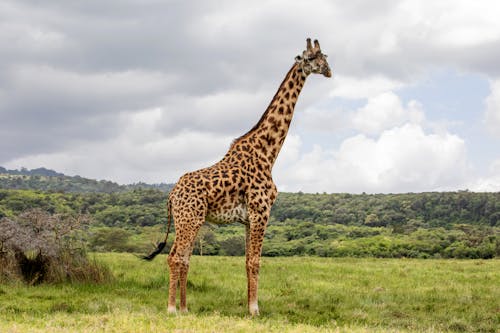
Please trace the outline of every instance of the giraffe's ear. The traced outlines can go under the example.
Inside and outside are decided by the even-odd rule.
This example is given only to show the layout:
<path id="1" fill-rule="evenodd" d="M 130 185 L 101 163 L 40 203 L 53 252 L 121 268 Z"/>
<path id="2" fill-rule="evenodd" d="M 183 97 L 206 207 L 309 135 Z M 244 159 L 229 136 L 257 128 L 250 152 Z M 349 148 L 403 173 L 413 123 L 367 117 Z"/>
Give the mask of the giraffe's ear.
<path id="1" fill-rule="evenodd" d="M 317 41 L 319 40 L 314 40 L 314 47 L 317 51 L 321 51 L 319 42 Z"/>
<path id="2" fill-rule="evenodd" d="M 311 39 L 309 38 L 307 38 L 306 43 L 307 51 L 311 51 L 312 50 Z M 317 42 L 315 39 L 315 43 Z"/>

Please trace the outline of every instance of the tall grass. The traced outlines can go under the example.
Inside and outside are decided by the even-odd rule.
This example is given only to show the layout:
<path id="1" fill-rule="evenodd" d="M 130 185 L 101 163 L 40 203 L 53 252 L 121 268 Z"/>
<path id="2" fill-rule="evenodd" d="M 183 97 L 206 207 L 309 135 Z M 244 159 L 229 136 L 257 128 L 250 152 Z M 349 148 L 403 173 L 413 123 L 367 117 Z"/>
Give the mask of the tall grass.
<path id="1" fill-rule="evenodd" d="M 147 332 L 151 331 L 222 332 L 314 332 L 318 331 L 355 332 L 496 332 L 500 324 L 500 273 L 500 261 L 420 260 L 382 259 L 338 259 L 301 257 L 283 258 L 263 258 L 260 279 L 260 297 L 261 316 L 256 319 L 248 318 L 246 306 L 246 276 L 243 257 L 193 257 L 189 276 L 188 299 L 189 315 L 170 316 L 166 315 L 168 271 L 164 255 L 151 262 L 143 262 L 129 254 L 98 254 L 97 260 L 107 265 L 114 276 L 114 280 L 105 284 L 69 283 L 33 287 L 17 284 L 0 284 L 0 331 L 113 331 Z"/>

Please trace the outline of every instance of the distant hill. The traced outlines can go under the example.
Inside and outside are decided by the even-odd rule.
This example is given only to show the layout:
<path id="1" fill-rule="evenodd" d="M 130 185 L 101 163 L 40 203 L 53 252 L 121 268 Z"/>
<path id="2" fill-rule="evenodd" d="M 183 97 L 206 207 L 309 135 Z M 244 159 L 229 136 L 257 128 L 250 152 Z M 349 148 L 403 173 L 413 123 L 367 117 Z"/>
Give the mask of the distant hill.
<path id="1" fill-rule="evenodd" d="M 0 189 L 25 189 L 45 191 L 82 193 L 101 192 L 105 193 L 122 192 L 138 189 L 156 189 L 167 193 L 173 186 L 173 184 L 147 184 L 142 182 L 133 184 L 121 185 L 112 181 L 90 179 L 79 176 L 68 176 L 58 172 L 43 167 L 29 170 L 25 168 L 18 170 L 9 170 L 0 166 Z"/>
<path id="2" fill-rule="evenodd" d="M 59 173 L 53 170 L 47 169 L 43 167 L 29 170 L 25 168 L 21 168 L 20 170 L 9 170 L 5 168 L 0 166 L 0 174 L 17 175 L 26 175 L 30 176 L 35 175 L 53 177 L 65 176 L 63 175 L 65 174 Z"/>

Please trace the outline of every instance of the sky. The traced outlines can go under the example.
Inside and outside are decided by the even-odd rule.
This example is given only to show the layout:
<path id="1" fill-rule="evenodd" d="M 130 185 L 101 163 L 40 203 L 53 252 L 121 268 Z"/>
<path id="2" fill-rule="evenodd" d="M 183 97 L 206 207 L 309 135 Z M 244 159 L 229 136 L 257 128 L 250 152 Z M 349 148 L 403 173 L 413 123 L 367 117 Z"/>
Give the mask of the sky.
<path id="1" fill-rule="evenodd" d="M 174 183 L 184 173 L 211 165 L 221 159 L 233 140 L 248 131 L 260 118 L 298 54 L 304 50 L 307 36 L 319 40 L 333 71 L 332 79 L 313 74 L 308 78 L 297 103 L 290 131 L 273 170 L 273 178 L 280 191 L 372 193 L 392 193 L 465 190 L 500 192 L 500 1 L 383 1 L 323 1 L 259 0 L 247 1 L 92 1 L 46 1 L 0 0 L 0 166 L 12 169 L 45 167 L 67 174 L 122 183 Z"/>

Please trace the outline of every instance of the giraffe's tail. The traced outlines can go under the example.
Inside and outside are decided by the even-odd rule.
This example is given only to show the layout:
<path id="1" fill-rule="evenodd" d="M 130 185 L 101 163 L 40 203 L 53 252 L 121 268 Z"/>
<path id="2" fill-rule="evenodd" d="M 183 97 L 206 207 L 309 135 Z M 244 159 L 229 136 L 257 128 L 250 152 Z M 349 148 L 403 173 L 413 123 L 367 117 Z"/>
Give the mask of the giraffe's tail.
<path id="1" fill-rule="evenodd" d="M 148 255 L 142 256 L 139 258 L 150 261 L 154 259 L 157 255 L 161 253 L 165 247 L 168 239 L 170 228 L 172 219 L 171 210 L 172 212 L 171 205 L 171 201 L 169 196 L 167 206 L 167 228 L 166 235 L 164 241 L 158 243 L 155 250 Z"/>

